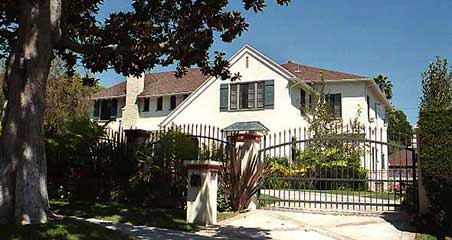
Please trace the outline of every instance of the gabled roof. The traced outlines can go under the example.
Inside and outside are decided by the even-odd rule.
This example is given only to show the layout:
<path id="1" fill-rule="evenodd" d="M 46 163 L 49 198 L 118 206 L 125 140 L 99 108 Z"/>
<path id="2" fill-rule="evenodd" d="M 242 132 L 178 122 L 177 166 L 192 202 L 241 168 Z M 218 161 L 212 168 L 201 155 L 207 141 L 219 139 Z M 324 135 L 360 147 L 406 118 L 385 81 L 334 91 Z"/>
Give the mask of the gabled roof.
<path id="1" fill-rule="evenodd" d="M 369 77 L 366 77 L 352 74 L 339 72 L 331 70 L 329 70 L 313 67 L 303 65 L 299 64 L 290 61 L 287 63 L 280 65 L 286 69 L 293 74 L 298 78 L 306 82 L 316 81 L 320 81 L 320 74 L 323 74 L 325 80 L 343 80 L 348 79 L 346 80 L 357 79 L 364 79 Z"/>
<path id="2" fill-rule="evenodd" d="M 207 75 L 203 75 L 200 69 L 188 69 L 188 72 L 180 78 L 175 77 L 175 71 L 167 72 L 154 73 L 145 75 L 144 84 L 144 88 L 143 92 L 138 97 L 152 96 L 167 95 L 187 93 L 191 93 L 203 83 L 208 77 Z"/>
<path id="3" fill-rule="evenodd" d="M 110 98 L 125 97 L 126 95 L 126 81 L 119 83 L 109 88 L 103 89 L 92 95 L 92 98 L 95 99 Z"/>
<path id="4" fill-rule="evenodd" d="M 207 80 L 210 77 L 203 74 L 200 69 L 188 69 L 188 72 L 180 78 L 175 77 L 175 71 L 162 72 L 156 73 L 146 74 L 144 81 L 144 91 L 138 96 L 140 97 L 157 96 L 190 93 L 197 89 L 201 84 Z M 295 76 L 295 79 L 303 84 L 313 81 L 320 81 L 320 73 L 323 73 L 324 79 L 328 81 L 333 80 L 356 80 L 369 79 L 367 77 L 318 68 L 303 65 L 292 62 L 290 62 L 283 64 L 277 64 L 273 62 L 276 68 L 278 68 L 287 74 Z M 93 95 L 94 99 L 105 98 L 122 97 L 126 95 L 126 82 L 122 82 L 107 89 L 104 89 Z M 268 58 L 266 56 L 256 51 L 255 52 L 264 58 Z M 254 49 L 247 45 L 242 48 Z M 230 59 L 233 59 L 235 55 Z"/>

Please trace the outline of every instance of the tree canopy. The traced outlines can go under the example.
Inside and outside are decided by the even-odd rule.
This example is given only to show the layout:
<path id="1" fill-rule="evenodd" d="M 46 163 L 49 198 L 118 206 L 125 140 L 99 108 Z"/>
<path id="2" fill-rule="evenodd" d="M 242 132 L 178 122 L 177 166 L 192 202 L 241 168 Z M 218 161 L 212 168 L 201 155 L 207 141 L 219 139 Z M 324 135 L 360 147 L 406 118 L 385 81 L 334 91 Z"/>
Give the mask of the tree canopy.
<path id="1" fill-rule="evenodd" d="M 48 199 L 46 180 L 47 169 L 44 140 L 45 96 L 51 61 L 57 55 L 66 62 L 66 71 L 69 77 L 74 75 L 76 65 L 81 64 L 94 73 L 112 69 L 124 75 L 138 75 L 159 65 L 165 66 L 176 64 L 178 76 L 183 75 L 187 68 L 197 65 L 206 74 L 225 78 L 237 79 L 240 75 L 231 73 L 228 68 L 229 64 L 224 58 L 225 53 L 215 52 L 214 56 L 209 56 L 209 50 L 216 39 L 229 43 L 249 28 L 241 12 L 250 10 L 256 12 L 262 11 L 268 1 L 262 0 L 241 0 L 242 7 L 234 11 L 228 0 L 207 1 L 203 0 L 133 0 L 131 11 L 112 12 L 104 21 L 98 21 L 97 16 L 103 6 L 104 0 L 86 0 L 82 1 L 62 0 L 0 0 L 0 59 L 7 58 L 3 88 L 7 102 L 2 121 L 3 128 L 0 140 L 0 223 L 13 222 L 24 224 L 42 223 L 47 221 Z M 275 0 L 278 5 L 287 5 L 291 0 Z"/>
<path id="2" fill-rule="evenodd" d="M 373 78 L 375 82 L 378 86 L 380 89 L 385 95 L 388 100 L 392 99 L 393 94 L 392 92 L 392 88 L 393 86 L 390 80 L 386 76 L 379 74 L 379 75 Z"/>
<path id="3" fill-rule="evenodd" d="M 421 110 L 427 110 L 444 109 L 452 107 L 452 67 L 449 66 L 447 59 L 441 59 L 440 57 L 436 57 L 436 61 L 431 63 L 428 70 L 422 73 L 422 90 L 423 94 L 421 97 L 421 105 L 420 103 Z"/>
<path id="4" fill-rule="evenodd" d="M 53 0 L 49 3 L 54 9 L 54 24 L 52 33 L 52 40 L 55 44 L 54 53 L 62 57 L 68 64 L 68 73 L 74 73 L 74 67 L 79 62 L 93 72 L 101 72 L 107 69 L 113 69 L 117 72 L 126 75 L 137 75 L 158 65 L 166 66 L 177 63 L 178 74 L 184 74 L 184 69 L 196 65 L 201 67 L 204 73 L 218 75 L 226 79 L 231 74 L 227 68 L 228 64 L 224 58 L 224 53 L 216 52 L 213 62 L 209 54 L 209 50 L 217 36 L 224 42 L 230 42 L 248 29 L 248 24 L 240 11 L 229 8 L 229 0 L 207 1 L 165 0 L 156 1 L 146 0 L 134 0 L 132 4 L 132 10 L 125 12 L 112 12 L 102 23 L 96 17 L 104 1 L 100 0 L 79 1 L 61 0 Z M 15 43 L 20 24 L 20 18 L 25 6 L 13 1 L 5 0 L 0 3 L 0 12 L 2 17 L 0 23 L 0 41 L 4 44 L 0 46 L 0 57 L 7 57 Z M 263 0 L 242 0 L 244 9 L 258 12 L 263 10 L 267 1 Z M 275 0 L 279 5 L 287 5 L 291 0 Z"/>
<path id="5" fill-rule="evenodd" d="M 388 129 L 387 129 L 389 137 L 389 140 L 408 146 L 411 144 L 412 138 L 414 132 L 412 127 L 408 121 L 406 114 L 401 110 L 397 109 L 393 109 L 388 112 Z"/>

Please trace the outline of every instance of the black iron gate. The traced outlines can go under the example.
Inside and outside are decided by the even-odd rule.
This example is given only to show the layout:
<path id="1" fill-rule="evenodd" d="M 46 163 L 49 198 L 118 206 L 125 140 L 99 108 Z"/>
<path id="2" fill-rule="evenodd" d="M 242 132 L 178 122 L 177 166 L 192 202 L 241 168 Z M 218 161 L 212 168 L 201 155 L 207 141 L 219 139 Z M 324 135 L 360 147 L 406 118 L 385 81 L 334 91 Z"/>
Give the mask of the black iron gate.
<path id="1" fill-rule="evenodd" d="M 405 206 L 415 208 L 416 198 L 416 154 L 415 149 L 405 146 L 402 141 L 389 141 L 384 130 L 370 129 L 359 134 L 351 134 L 339 133 L 317 138 L 308 136 L 300 129 L 267 136 L 263 139 L 259 153 L 260 159 L 269 163 L 270 171 L 257 195 L 262 208 L 310 208 L 336 210 L 375 211 L 396 211 Z"/>

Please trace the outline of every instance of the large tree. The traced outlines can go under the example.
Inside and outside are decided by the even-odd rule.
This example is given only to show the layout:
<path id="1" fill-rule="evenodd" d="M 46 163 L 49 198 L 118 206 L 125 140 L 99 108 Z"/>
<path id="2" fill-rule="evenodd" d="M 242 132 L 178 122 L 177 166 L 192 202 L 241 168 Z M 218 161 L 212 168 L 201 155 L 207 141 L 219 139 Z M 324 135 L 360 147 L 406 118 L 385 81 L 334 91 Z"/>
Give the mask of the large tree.
<path id="1" fill-rule="evenodd" d="M 0 49 L 1 57 L 7 58 L 4 87 L 7 104 L 3 120 L 3 129 L 0 139 L 1 152 L 0 159 L 0 223 L 13 222 L 24 224 L 47 222 L 48 202 L 46 182 L 46 166 L 43 125 L 45 102 L 46 83 L 52 58 L 56 55 L 61 56 L 68 64 L 68 72 L 73 73 L 75 64 L 79 62 L 93 72 L 100 72 L 110 68 L 125 75 L 137 75 L 158 65 L 177 65 L 178 75 L 183 74 L 186 68 L 196 65 L 202 69 L 203 73 L 218 76 L 222 78 L 235 77 L 228 70 L 229 63 L 223 58 L 224 53 L 217 53 L 213 61 L 210 61 L 209 50 L 216 38 L 229 43 L 247 29 L 248 25 L 240 11 L 233 11 L 228 0 L 133 0 L 131 11 L 111 13 L 102 23 L 95 18 L 102 5 L 102 0 L 77 1 L 73 0 L 0 0 Z M 265 6 L 266 0 L 242 0 L 244 10 L 262 11 Z M 279 5 L 288 4 L 290 0 L 275 0 Z"/>
<path id="2" fill-rule="evenodd" d="M 421 111 L 425 110 L 446 109 L 452 107 L 452 66 L 449 66 L 447 59 L 441 59 L 440 57 L 436 57 L 436 61 L 431 63 L 428 70 L 422 73 L 422 90 L 423 94 L 421 97 L 421 101 L 420 105 Z"/>

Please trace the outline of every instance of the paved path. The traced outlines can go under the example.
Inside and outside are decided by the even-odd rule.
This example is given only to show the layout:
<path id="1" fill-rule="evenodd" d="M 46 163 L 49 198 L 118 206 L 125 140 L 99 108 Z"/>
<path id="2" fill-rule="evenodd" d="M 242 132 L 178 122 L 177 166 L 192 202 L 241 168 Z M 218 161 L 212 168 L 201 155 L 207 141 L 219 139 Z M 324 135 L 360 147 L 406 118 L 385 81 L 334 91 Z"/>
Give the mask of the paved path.
<path id="1" fill-rule="evenodd" d="M 192 239 L 196 240 L 213 239 L 279 239 L 283 240 L 287 239 L 338 240 L 357 240 L 361 239 L 370 240 L 378 240 L 382 239 L 389 240 L 415 240 L 415 233 L 411 232 L 409 225 L 409 221 L 402 215 L 388 214 L 380 216 L 371 215 L 367 216 L 339 215 L 298 212 L 291 212 L 260 210 L 255 210 L 232 218 L 221 222 L 218 226 L 214 226 L 191 233 L 163 229 L 143 226 L 132 226 L 127 224 L 106 222 L 93 219 L 87 219 L 87 221 L 103 225 L 108 228 L 118 230 L 135 236 L 141 239 Z"/>

